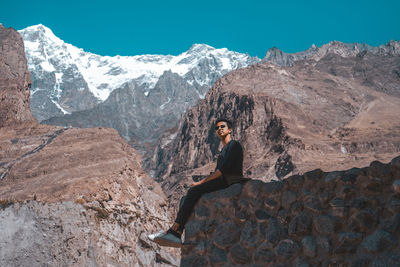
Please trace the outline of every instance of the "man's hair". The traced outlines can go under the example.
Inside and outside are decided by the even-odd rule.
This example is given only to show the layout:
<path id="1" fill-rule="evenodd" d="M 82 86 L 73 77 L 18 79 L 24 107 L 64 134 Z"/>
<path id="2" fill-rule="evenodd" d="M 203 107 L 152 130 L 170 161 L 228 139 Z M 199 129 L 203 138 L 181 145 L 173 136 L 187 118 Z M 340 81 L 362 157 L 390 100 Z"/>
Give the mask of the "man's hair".
<path id="1" fill-rule="evenodd" d="M 228 129 L 232 129 L 232 122 L 229 120 L 225 118 L 220 118 L 216 120 L 215 125 L 220 122 L 226 122 L 226 123 L 228 127 Z"/>

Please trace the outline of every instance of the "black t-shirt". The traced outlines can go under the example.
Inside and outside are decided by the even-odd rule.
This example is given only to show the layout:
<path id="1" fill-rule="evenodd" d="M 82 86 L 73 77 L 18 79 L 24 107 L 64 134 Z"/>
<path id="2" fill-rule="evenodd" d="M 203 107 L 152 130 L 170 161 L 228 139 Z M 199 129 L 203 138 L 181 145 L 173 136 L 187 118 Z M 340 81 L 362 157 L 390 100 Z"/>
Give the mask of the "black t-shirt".
<path id="1" fill-rule="evenodd" d="M 226 144 L 223 148 L 217 160 L 216 170 L 219 169 L 222 173 L 228 183 L 231 183 L 229 177 L 243 177 L 243 150 L 241 145 L 238 141 L 232 140 Z"/>

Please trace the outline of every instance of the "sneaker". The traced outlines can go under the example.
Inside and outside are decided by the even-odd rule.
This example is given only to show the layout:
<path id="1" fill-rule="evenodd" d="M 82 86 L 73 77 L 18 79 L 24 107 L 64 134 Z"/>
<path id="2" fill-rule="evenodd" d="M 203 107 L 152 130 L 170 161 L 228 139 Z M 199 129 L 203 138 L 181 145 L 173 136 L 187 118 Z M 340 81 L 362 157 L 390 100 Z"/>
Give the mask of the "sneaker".
<path id="1" fill-rule="evenodd" d="M 162 231 L 155 234 L 150 234 L 148 237 L 150 240 L 162 246 L 174 247 L 178 247 L 178 248 L 182 247 L 182 243 L 181 239 L 177 237 L 172 234 L 168 233 L 164 231 Z"/>

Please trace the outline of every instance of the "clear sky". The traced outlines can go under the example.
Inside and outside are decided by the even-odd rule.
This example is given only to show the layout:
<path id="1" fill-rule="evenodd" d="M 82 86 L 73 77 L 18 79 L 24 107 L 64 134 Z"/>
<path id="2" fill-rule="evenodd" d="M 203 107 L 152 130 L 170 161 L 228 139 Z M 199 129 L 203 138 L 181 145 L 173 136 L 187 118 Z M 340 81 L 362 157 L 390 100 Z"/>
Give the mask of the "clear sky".
<path id="1" fill-rule="evenodd" d="M 6 27 L 12 27 L 18 30 L 40 23 L 52 29 L 56 36 L 63 40 L 87 51 L 102 55 L 178 54 L 188 50 L 193 43 L 205 43 L 217 48 L 223 48 L 256 56 L 263 58 L 268 49 L 275 46 L 286 52 L 299 52 L 307 49 L 313 44 L 319 46 L 334 40 L 350 43 L 355 42 L 364 42 L 374 46 L 386 43 L 390 40 L 400 40 L 400 0 L 363 1 L 355 0 L 317 1 L 313 0 L 293 1 L 246 0 L 242 1 L 228 0 L 205 0 L 199 1 L 181 0 L 144 0 L 138 1 L 106 0 L 91 1 L 79 0 L 60 1 L 26 0 L 3 0 L 0 9 L 0 22 Z"/>

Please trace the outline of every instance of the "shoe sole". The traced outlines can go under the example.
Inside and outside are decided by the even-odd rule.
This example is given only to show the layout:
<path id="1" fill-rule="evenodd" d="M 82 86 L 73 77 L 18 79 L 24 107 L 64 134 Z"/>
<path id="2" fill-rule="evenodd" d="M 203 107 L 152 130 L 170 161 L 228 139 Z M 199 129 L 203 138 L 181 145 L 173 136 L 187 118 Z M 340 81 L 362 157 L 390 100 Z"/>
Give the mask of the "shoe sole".
<path id="1" fill-rule="evenodd" d="M 153 240 L 152 241 L 162 246 L 173 247 L 180 248 L 184 245 L 183 244 L 177 243 L 163 239 L 157 238 L 156 238 Z"/>

